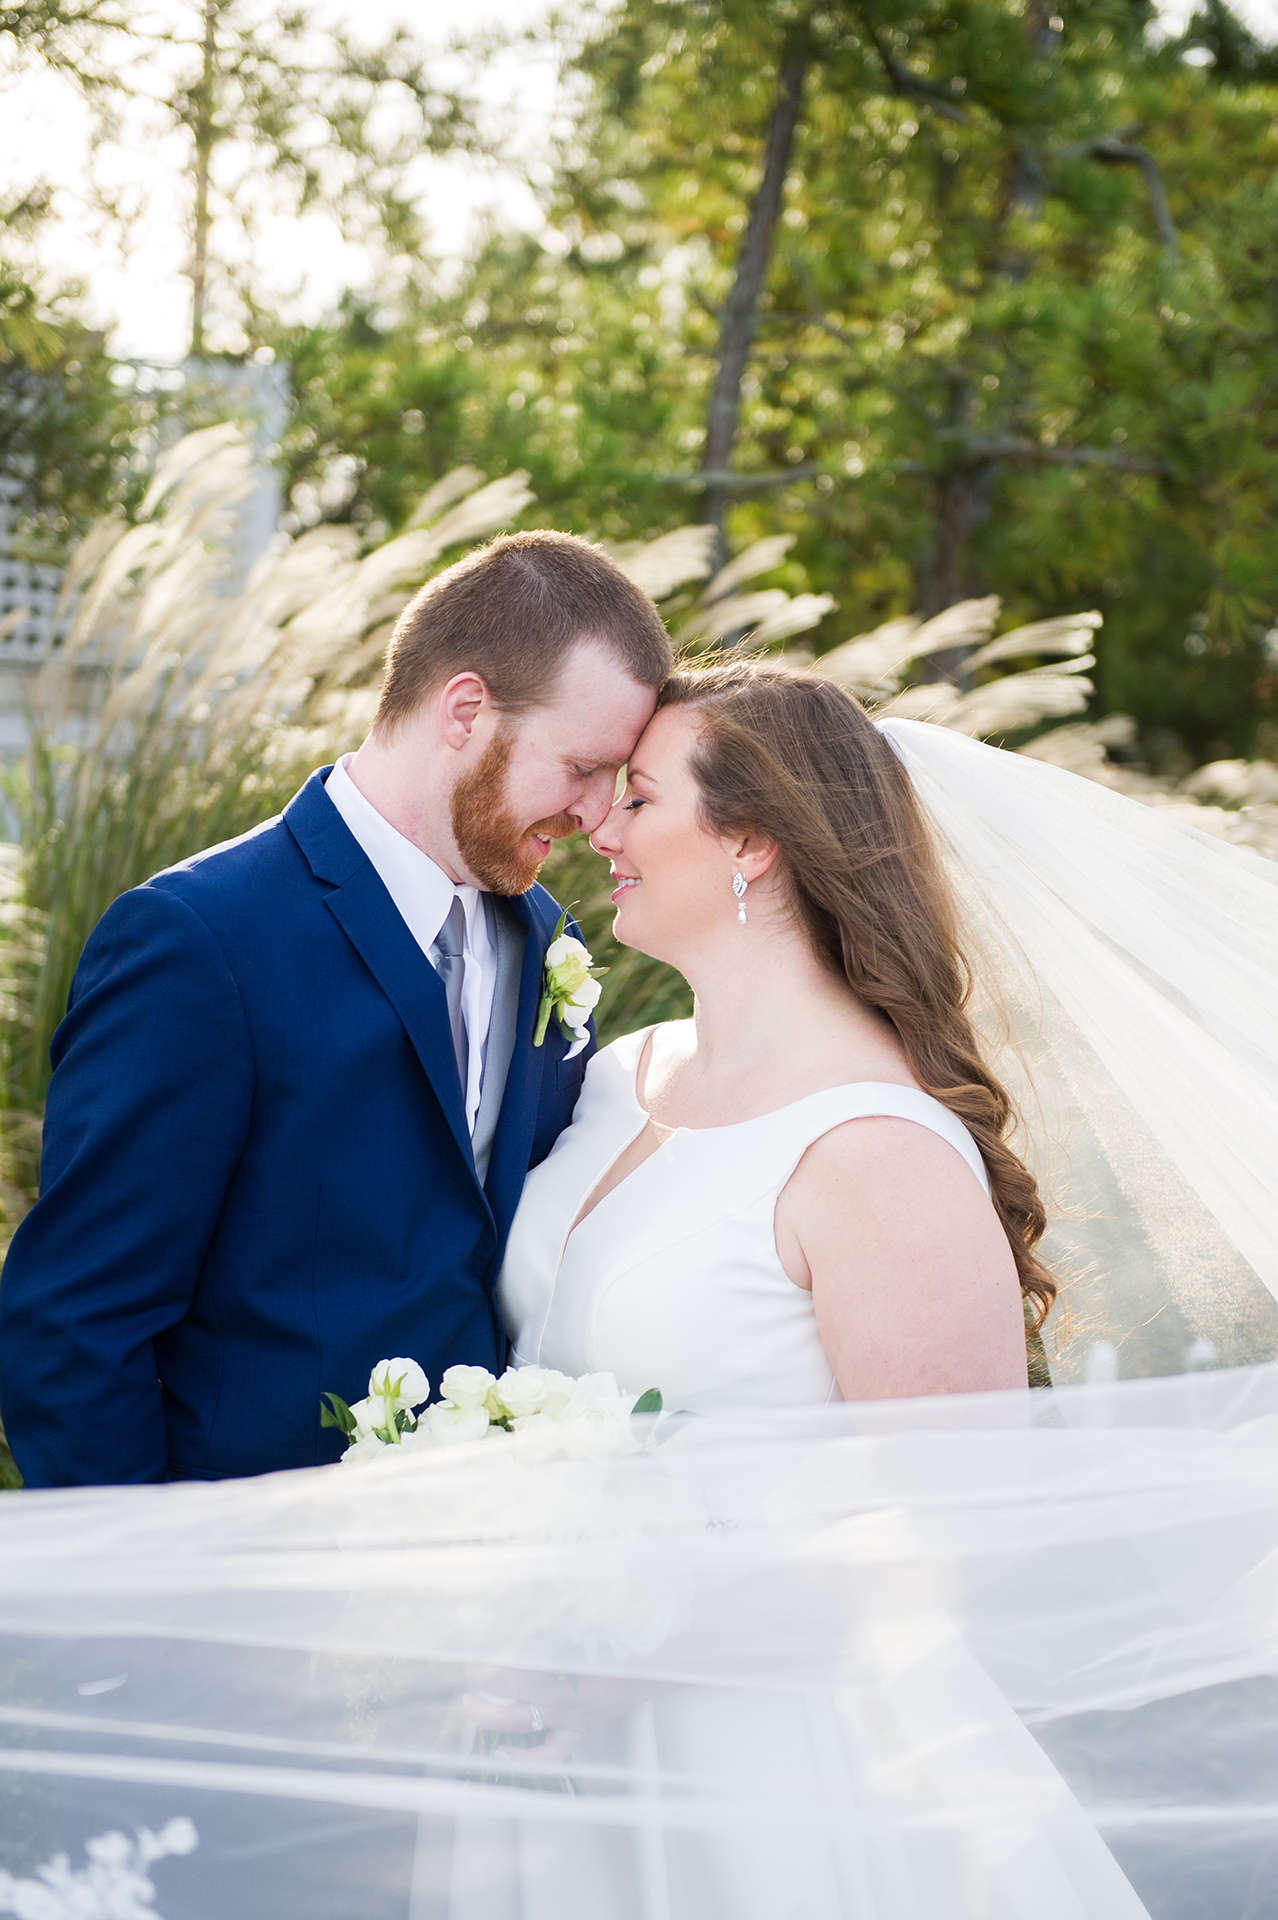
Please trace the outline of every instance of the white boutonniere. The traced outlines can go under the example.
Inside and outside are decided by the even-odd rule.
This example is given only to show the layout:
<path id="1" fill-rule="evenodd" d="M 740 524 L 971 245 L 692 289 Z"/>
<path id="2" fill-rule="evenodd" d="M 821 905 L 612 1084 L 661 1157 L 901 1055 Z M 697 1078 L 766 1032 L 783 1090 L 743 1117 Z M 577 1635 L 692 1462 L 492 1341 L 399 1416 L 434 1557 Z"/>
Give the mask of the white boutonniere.
<path id="1" fill-rule="evenodd" d="M 565 1058 L 572 1059 L 586 1046 L 589 1037 L 587 1023 L 601 996 L 598 977 L 609 969 L 594 966 L 591 952 L 581 941 L 564 933 L 568 912 L 566 908 L 561 915 L 545 957 L 543 989 L 533 1041 L 535 1048 L 542 1045 L 552 1013 L 556 1014 L 565 1032 L 574 1038 Z"/>

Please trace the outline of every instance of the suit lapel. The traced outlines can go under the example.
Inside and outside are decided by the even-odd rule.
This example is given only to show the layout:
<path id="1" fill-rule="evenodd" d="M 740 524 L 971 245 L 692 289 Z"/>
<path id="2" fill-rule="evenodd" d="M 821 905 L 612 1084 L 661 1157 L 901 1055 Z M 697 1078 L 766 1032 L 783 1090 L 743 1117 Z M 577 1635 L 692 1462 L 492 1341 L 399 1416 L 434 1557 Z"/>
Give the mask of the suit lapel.
<path id="1" fill-rule="evenodd" d="M 323 791 L 325 770 L 311 777 L 285 811 L 284 818 L 318 878 L 333 884 L 324 901 L 352 942 L 400 1018 L 439 1101 L 467 1168 L 474 1177 L 474 1161 L 451 1036 L 444 985 L 404 922 L 379 875 Z"/>
<path id="2" fill-rule="evenodd" d="M 465 1161 L 473 1172 L 473 1156 L 453 1047 L 444 985 L 403 921 L 371 862 L 326 897 L 326 905 L 338 920 L 395 1009 L 432 1084 Z"/>

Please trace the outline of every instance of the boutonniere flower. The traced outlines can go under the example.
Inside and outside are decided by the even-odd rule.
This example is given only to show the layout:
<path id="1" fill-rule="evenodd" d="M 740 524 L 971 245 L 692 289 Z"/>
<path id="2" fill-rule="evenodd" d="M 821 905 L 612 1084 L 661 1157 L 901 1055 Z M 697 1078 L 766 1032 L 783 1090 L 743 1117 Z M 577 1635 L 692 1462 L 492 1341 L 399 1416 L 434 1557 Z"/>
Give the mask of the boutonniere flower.
<path id="1" fill-rule="evenodd" d="M 542 994 L 533 1041 L 535 1048 L 542 1045 L 552 1014 L 557 1015 L 564 1030 L 574 1041 L 565 1058 L 572 1059 L 585 1047 L 589 1037 L 587 1023 L 602 994 L 597 977 L 609 970 L 594 966 L 591 952 L 581 941 L 564 933 L 568 912 L 566 908 L 561 915 L 545 957 Z"/>

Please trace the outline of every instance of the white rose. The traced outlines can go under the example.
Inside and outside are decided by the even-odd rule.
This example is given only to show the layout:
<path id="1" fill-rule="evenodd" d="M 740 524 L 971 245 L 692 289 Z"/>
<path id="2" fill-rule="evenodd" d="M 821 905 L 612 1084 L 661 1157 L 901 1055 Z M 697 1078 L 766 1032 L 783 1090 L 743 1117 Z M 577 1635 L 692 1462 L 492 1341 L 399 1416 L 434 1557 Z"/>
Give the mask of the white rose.
<path id="1" fill-rule="evenodd" d="M 510 1437 L 522 1457 L 536 1461 L 551 1457 L 562 1452 L 562 1424 L 551 1420 L 540 1414 L 531 1414 L 514 1420 Z"/>
<path id="2" fill-rule="evenodd" d="M 540 1369 L 529 1367 L 520 1369 L 507 1369 L 490 1394 L 488 1404 L 491 1413 L 496 1402 L 505 1416 L 515 1419 L 532 1415 L 540 1411 L 546 1399 L 548 1387 Z"/>
<path id="3" fill-rule="evenodd" d="M 454 1444 L 481 1440 L 489 1430 L 490 1420 L 486 1407 L 482 1404 L 467 1407 L 444 1402 L 429 1406 L 424 1417 L 434 1438 L 441 1443 Z"/>
<path id="4" fill-rule="evenodd" d="M 352 1405 L 350 1411 L 355 1421 L 355 1440 L 361 1440 L 375 1435 L 376 1429 L 386 1424 L 387 1404 L 382 1398 L 371 1396 Z"/>
<path id="5" fill-rule="evenodd" d="M 563 1001 L 564 1007 L 588 1016 L 594 1009 L 602 996 L 602 987 L 599 980 L 588 974 L 584 978 Z"/>
<path id="6" fill-rule="evenodd" d="M 494 1375 L 482 1366 L 454 1365 L 444 1372 L 441 1382 L 441 1393 L 445 1401 L 455 1407 L 471 1410 L 483 1408 L 490 1391 L 497 1383 Z"/>
<path id="7" fill-rule="evenodd" d="M 521 1451 L 535 1460 L 563 1454 L 581 1459 L 613 1456 L 637 1450 L 638 1443 L 630 1432 L 627 1421 L 602 1408 L 584 1408 L 572 1417 L 552 1418 L 543 1413 L 525 1416 L 513 1421 L 514 1437 Z"/>
<path id="8" fill-rule="evenodd" d="M 424 1403 L 429 1397 L 429 1382 L 420 1365 L 411 1359 L 401 1357 L 379 1361 L 372 1370 L 369 1383 L 369 1395 L 379 1397 L 395 1408 L 410 1411 Z"/>
<path id="9" fill-rule="evenodd" d="M 385 1444 L 373 1433 L 364 1433 L 353 1440 L 341 1457 L 341 1463 L 367 1464 L 373 1460 L 386 1454 Z"/>
<path id="10" fill-rule="evenodd" d="M 534 1416 L 552 1421 L 561 1419 L 573 1396 L 577 1383 L 572 1377 L 553 1369 L 529 1368 L 519 1370 L 521 1374 L 527 1374 L 533 1376 L 542 1393 L 541 1403 Z"/>
<path id="11" fill-rule="evenodd" d="M 546 967 L 556 972 L 561 967 L 575 971 L 578 967 L 586 971 L 591 963 L 591 956 L 587 947 L 575 937 L 563 934 L 553 941 L 547 949 L 545 959 Z"/>

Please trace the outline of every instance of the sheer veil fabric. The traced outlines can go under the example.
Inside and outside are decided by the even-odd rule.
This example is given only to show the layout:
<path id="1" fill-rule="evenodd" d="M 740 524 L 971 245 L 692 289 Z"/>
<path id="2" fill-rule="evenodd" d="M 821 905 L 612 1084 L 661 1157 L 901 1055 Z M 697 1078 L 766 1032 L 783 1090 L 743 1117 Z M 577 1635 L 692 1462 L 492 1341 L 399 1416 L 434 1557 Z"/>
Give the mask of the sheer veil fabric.
<path id="1" fill-rule="evenodd" d="M 1079 1325 L 1059 1377 L 1070 1378 L 1096 1340 L 1116 1346 L 1124 1373 L 1176 1372 L 1195 1342 L 1208 1342 L 1225 1365 L 1270 1359 L 1278 1347 L 1278 864 L 1220 843 L 1137 802 L 1042 762 L 986 746 L 937 726 L 889 719 L 880 728 L 906 767 L 948 852 L 998 1069 L 1015 1090 L 1025 1121 L 1024 1145 L 1055 1206 L 1047 1252 L 1069 1283 L 1065 1295 Z"/>
<path id="2" fill-rule="evenodd" d="M 988 1034 L 1023 1103 L 1027 1140 L 1058 1201 L 1051 1252 L 1070 1267 L 1078 1333 L 1056 1361 L 1057 1391 L 658 1418 L 623 1458 L 544 1456 L 496 1441 L 240 1482 L 23 1494 L 0 1503 L 0 1913 L 260 1920 L 1002 1920 L 1259 1920 L 1278 1887 L 1278 1365 L 1278 1018 L 1278 871 L 1051 767 L 904 721 L 884 726 L 946 842 L 962 890 Z M 465 1698 L 492 1692 L 585 1728 L 566 1762 L 476 1732 Z M 1075 1380 L 1102 1340 L 1126 1378 Z M 1216 1348 L 1215 1370 L 1180 1372 L 1193 1342 Z"/>

